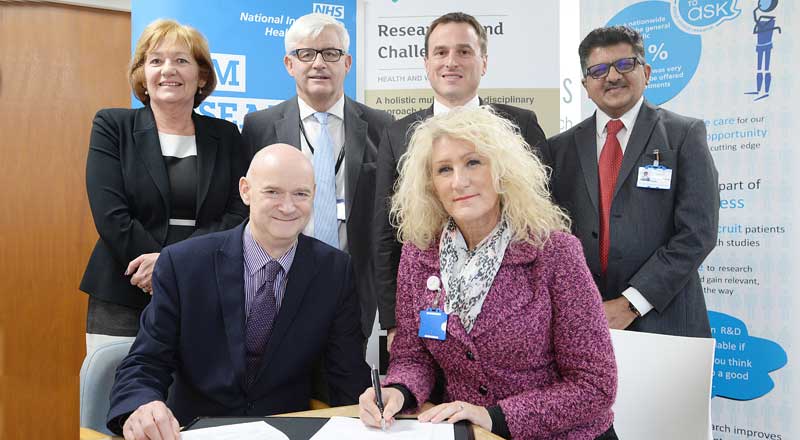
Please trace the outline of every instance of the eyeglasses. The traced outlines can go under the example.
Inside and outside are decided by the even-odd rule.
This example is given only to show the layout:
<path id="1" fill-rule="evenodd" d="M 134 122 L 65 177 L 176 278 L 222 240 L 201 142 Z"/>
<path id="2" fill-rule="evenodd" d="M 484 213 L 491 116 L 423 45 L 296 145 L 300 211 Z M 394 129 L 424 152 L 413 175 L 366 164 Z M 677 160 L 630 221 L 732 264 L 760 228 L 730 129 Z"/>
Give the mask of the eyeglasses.
<path id="1" fill-rule="evenodd" d="M 636 67 L 636 63 L 643 64 L 642 60 L 635 56 L 633 57 L 622 58 L 610 63 L 602 63 L 590 66 L 586 69 L 586 75 L 596 79 L 603 79 L 608 75 L 612 65 L 618 73 L 623 74 L 633 71 Z"/>
<path id="2" fill-rule="evenodd" d="M 321 54 L 324 61 L 327 62 L 338 62 L 345 53 L 343 50 L 334 48 L 327 48 L 319 50 L 311 48 L 299 48 L 290 52 L 290 55 L 296 56 L 301 62 L 312 62 L 317 59 L 317 54 Z"/>

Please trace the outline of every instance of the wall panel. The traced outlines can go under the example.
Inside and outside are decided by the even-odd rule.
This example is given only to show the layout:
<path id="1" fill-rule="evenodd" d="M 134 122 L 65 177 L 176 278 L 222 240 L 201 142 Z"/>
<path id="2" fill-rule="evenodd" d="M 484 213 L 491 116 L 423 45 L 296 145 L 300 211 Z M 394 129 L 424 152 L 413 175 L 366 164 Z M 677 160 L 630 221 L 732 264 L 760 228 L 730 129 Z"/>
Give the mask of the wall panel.
<path id="1" fill-rule="evenodd" d="M 86 296 L 78 291 L 79 280 L 96 237 L 85 194 L 84 171 L 92 116 L 100 107 L 130 106 L 125 67 L 130 55 L 130 13 L 39 3 L 0 3 L 0 181 L 0 296 L 0 439 L 54 438 L 65 439 L 78 437 L 78 372 L 83 358 Z"/>

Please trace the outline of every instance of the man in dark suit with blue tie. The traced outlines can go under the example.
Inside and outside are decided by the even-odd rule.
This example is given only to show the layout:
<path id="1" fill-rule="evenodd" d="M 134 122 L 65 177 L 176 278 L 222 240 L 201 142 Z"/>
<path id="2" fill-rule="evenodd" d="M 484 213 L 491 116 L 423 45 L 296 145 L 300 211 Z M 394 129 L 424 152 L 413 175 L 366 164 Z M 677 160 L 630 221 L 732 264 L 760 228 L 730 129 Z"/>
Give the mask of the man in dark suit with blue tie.
<path id="1" fill-rule="evenodd" d="M 247 174 L 238 182 L 242 200 L 250 209 L 250 220 L 234 229 L 181 242 L 163 249 L 153 273 L 153 299 L 142 315 L 141 327 L 129 354 L 119 366 L 112 392 L 107 427 L 129 439 L 178 439 L 178 427 L 198 416 L 257 416 L 308 409 L 311 391 L 313 365 L 324 356 L 329 396 L 333 405 L 352 404 L 370 383 L 368 367 L 363 359 L 364 336 L 361 330 L 359 309 L 349 255 L 316 239 L 301 234 L 311 215 L 315 189 L 312 164 L 299 150 L 286 144 L 276 144 L 262 150 L 254 157 Z"/>
<path id="2" fill-rule="evenodd" d="M 551 190 L 554 198 L 572 217 L 572 231 L 581 240 L 588 265 L 603 297 L 606 315 L 611 328 L 685 336 L 710 337 L 710 328 L 698 268 L 716 244 L 719 206 L 718 174 L 707 146 L 705 125 L 702 120 L 682 116 L 651 104 L 642 96 L 650 78 L 651 67 L 646 63 L 642 36 L 634 30 L 620 26 L 596 29 L 585 38 L 579 48 L 584 87 L 598 109 L 594 115 L 567 131 L 551 138 L 542 150 L 544 161 L 552 167 Z"/>
<path id="3" fill-rule="evenodd" d="M 352 257 L 361 312 L 362 330 L 367 338 L 371 335 L 376 309 L 376 301 L 373 284 L 372 236 L 368 233 L 372 228 L 375 187 L 375 164 L 380 136 L 383 129 L 394 120 L 388 113 L 365 106 L 344 95 L 344 80 L 351 67 L 352 58 L 348 52 L 349 34 L 342 23 L 325 14 L 313 13 L 298 18 L 286 32 L 284 66 L 295 81 L 297 95 L 274 107 L 248 114 L 244 120 L 242 138 L 252 153 L 272 143 L 286 143 L 300 149 L 313 163 L 318 190 L 314 208 L 314 217 L 304 232 L 346 252 Z"/>

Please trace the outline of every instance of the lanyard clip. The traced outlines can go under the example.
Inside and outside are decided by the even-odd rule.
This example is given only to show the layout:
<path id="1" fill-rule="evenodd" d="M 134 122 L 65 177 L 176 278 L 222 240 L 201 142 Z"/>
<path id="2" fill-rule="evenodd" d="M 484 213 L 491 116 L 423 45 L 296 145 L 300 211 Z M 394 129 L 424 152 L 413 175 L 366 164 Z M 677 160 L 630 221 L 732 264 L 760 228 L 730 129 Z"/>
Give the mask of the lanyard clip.
<path id="1" fill-rule="evenodd" d="M 654 149 L 652 153 L 654 156 L 653 166 L 656 167 L 658 167 L 660 162 L 660 153 L 659 149 Z"/>
<path id="2" fill-rule="evenodd" d="M 426 286 L 428 290 L 437 292 L 435 298 L 433 305 L 434 309 L 438 307 L 439 299 L 441 292 L 441 283 L 439 278 L 434 275 L 429 277 L 426 282 Z"/>

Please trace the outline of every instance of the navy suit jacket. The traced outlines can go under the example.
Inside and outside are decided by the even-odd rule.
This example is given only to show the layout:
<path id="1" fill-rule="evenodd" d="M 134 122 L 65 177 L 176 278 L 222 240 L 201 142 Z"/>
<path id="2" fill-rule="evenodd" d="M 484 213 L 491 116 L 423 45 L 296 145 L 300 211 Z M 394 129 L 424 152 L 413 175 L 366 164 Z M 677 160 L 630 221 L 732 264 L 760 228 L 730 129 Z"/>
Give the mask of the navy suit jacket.
<path id="1" fill-rule="evenodd" d="M 243 224 L 234 229 L 187 240 L 164 248 L 157 262 L 153 276 L 153 299 L 143 313 L 139 332 L 129 354 L 119 366 L 112 391 L 108 421 L 109 430 L 119 432 L 126 417 L 141 405 L 154 400 L 165 400 L 182 426 L 197 416 L 260 416 L 308 409 L 311 392 L 312 365 L 324 356 L 331 403 L 335 405 L 355 404 L 360 393 L 370 384 L 369 369 L 363 358 L 364 337 L 360 329 L 358 300 L 355 292 L 349 256 L 315 239 L 300 235 L 294 260 L 289 272 L 285 294 L 254 384 L 246 388 L 244 270 L 242 237 Z"/>
<path id="2" fill-rule="evenodd" d="M 612 201 L 610 217 L 610 246 L 607 273 L 602 275 L 599 254 L 599 193 L 596 130 L 595 115 L 567 131 L 551 138 L 542 150 L 544 161 L 552 167 L 551 189 L 554 200 L 567 211 L 572 220 L 572 231 L 582 242 L 587 262 L 604 300 L 617 299 L 628 286 L 635 287 L 655 308 L 633 322 L 629 330 L 684 336 L 711 336 L 704 296 L 697 269 L 716 244 L 719 206 L 718 174 L 707 146 L 705 124 L 700 120 L 679 115 L 644 101 L 627 144 Z M 638 168 L 653 163 L 655 148 L 660 152 L 660 164 L 672 169 L 672 180 L 669 190 L 638 188 L 637 184 Z"/>

